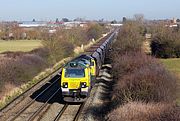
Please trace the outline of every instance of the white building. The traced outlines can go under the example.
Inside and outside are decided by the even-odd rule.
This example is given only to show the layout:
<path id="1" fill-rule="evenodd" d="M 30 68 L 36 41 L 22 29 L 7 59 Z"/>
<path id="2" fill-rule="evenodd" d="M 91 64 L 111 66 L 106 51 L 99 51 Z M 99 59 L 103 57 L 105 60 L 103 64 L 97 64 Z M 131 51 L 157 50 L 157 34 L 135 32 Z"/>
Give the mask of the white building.
<path id="1" fill-rule="evenodd" d="M 47 26 L 47 23 L 42 21 L 37 22 L 25 21 L 24 22 L 20 22 L 19 25 L 19 27 L 26 28 L 31 28 L 38 27 L 42 27 Z"/>

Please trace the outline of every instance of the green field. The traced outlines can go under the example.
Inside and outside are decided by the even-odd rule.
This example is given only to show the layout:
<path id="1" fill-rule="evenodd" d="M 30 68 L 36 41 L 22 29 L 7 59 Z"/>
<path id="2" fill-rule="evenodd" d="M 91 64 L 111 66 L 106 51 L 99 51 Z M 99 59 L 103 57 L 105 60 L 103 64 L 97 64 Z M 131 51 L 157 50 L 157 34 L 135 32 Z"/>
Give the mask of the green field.
<path id="1" fill-rule="evenodd" d="M 172 72 L 176 74 L 174 75 L 177 75 L 178 79 L 177 86 L 178 84 L 178 88 L 177 92 L 178 90 L 177 94 L 178 98 L 177 101 L 179 106 L 180 104 L 180 59 L 161 59 L 161 60 L 167 69 Z"/>
<path id="2" fill-rule="evenodd" d="M 20 51 L 27 52 L 33 50 L 33 49 L 41 47 L 42 45 L 40 40 L 18 40 L 8 41 L 0 40 L 0 53 L 8 51 Z"/>

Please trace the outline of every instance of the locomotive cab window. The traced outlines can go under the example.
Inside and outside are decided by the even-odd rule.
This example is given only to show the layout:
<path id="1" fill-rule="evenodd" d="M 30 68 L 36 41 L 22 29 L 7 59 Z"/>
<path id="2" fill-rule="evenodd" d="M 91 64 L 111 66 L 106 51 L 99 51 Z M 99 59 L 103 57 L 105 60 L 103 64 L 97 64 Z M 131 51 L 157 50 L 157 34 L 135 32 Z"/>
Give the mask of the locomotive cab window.
<path id="1" fill-rule="evenodd" d="M 78 78 L 85 77 L 85 70 L 83 69 L 66 69 L 65 72 L 65 77 L 74 78 Z"/>
<path id="2" fill-rule="evenodd" d="M 91 60 L 91 65 L 89 66 L 94 66 L 94 62 L 92 61 Z"/>

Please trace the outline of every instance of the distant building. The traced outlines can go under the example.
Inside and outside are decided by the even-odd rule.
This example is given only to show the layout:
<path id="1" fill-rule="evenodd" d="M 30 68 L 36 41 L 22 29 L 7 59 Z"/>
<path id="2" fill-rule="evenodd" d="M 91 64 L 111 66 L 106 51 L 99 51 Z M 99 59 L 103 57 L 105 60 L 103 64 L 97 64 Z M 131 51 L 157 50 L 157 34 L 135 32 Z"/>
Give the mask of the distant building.
<path id="1" fill-rule="evenodd" d="M 66 29 L 70 29 L 74 27 L 87 27 L 87 23 L 85 22 L 76 21 L 68 22 L 63 22 L 59 21 L 61 22 L 57 21 L 56 22 L 52 21 L 47 22 L 41 21 L 22 21 L 24 22 L 19 22 L 19 27 L 29 29 L 40 27 L 45 27 L 53 29 L 59 27 L 64 27 Z M 51 31 L 50 32 L 51 34 Z"/>
<path id="2" fill-rule="evenodd" d="M 19 27 L 26 28 L 30 28 L 39 27 L 43 27 L 47 26 L 47 22 L 39 21 L 33 21 L 35 22 L 29 21 L 24 21 L 19 23 Z"/>
<path id="3" fill-rule="evenodd" d="M 178 27 L 179 23 L 179 21 L 178 23 L 176 18 L 173 18 L 173 19 L 169 21 L 169 23 L 164 26 L 172 28 Z"/>
<path id="4" fill-rule="evenodd" d="M 73 22 L 64 22 L 63 25 L 65 28 L 66 29 L 70 29 L 74 27 L 87 27 L 87 23 L 85 22 L 75 21 L 71 21 Z"/>
<path id="5" fill-rule="evenodd" d="M 123 24 L 117 23 L 115 24 L 110 24 L 110 26 L 118 27 L 123 26 Z"/>
<path id="6" fill-rule="evenodd" d="M 172 18 L 174 19 L 172 20 L 175 25 L 177 23 L 177 19 L 176 18 Z"/>

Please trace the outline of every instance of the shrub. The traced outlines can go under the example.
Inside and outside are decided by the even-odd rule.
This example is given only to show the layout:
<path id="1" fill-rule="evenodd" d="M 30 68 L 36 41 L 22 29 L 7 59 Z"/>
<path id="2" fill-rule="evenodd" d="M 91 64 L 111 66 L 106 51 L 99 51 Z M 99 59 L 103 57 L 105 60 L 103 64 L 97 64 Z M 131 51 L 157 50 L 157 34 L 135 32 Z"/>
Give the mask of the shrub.
<path id="1" fill-rule="evenodd" d="M 175 101 L 176 95 L 176 80 L 175 76 L 170 73 L 154 58 L 150 56 L 145 55 L 141 50 L 141 46 L 143 39 L 140 31 L 136 25 L 132 25 L 135 23 L 130 23 L 122 28 L 119 33 L 117 41 L 113 44 L 113 49 L 117 51 L 112 51 L 111 56 L 112 64 L 113 66 L 112 71 L 114 78 L 115 83 L 113 87 L 111 105 L 111 109 L 116 109 L 109 113 L 108 117 L 107 117 L 109 121 L 133 121 L 165 121 L 172 120 L 176 121 L 180 120 L 180 108 L 173 105 Z M 173 44 L 178 41 L 172 41 L 172 43 L 168 41 L 168 44 L 166 50 L 163 49 L 157 52 L 162 52 L 164 55 L 168 53 L 171 57 L 175 52 L 179 51 L 179 44 Z M 163 41 L 162 37 L 161 39 L 164 45 L 165 45 L 167 41 Z M 167 38 L 171 38 L 171 35 L 167 35 Z M 174 46 L 169 46 L 170 43 Z M 160 49 L 159 44 L 157 49 Z M 173 38 L 168 40 L 174 40 Z M 172 47 L 174 48 L 172 52 Z M 156 39 L 159 40 L 159 38 Z"/>
<path id="2" fill-rule="evenodd" d="M 180 36 L 179 31 L 175 31 L 174 29 L 160 26 L 155 27 L 152 29 L 155 29 L 153 34 L 151 46 L 152 54 L 157 57 L 164 58 L 180 57 Z"/>
<path id="3" fill-rule="evenodd" d="M 102 26 L 98 24 L 91 24 L 88 29 L 87 31 L 87 35 L 88 39 L 95 39 L 95 40 L 99 38 L 100 36 L 101 38 L 102 33 L 103 35 L 104 30 L 103 26 Z"/>
<path id="4" fill-rule="evenodd" d="M 64 58 L 69 56 L 73 55 L 74 45 L 70 42 L 66 40 L 64 40 L 63 36 L 62 38 L 58 37 L 59 38 L 55 37 L 54 37 L 50 40 L 43 41 L 43 43 L 44 47 L 48 49 L 49 54 L 50 58 L 49 56 L 49 62 L 53 64 L 54 64 Z"/>
<path id="5" fill-rule="evenodd" d="M 173 102 L 175 99 L 175 94 L 176 82 L 173 76 L 172 76 L 166 71 L 161 67 L 158 65 L 152 65 L 150 66 L 144 66 L 138 69 L 136 69 L 131 73 L 129 73 L 129 75 L 124 76 L 119 80 L 114 89 L 114 93 L 113 94 L 117 102 L 123 102 L 136 101 L 155 102 Z"/>
<path id="6" fill-rule="evenodd" d="M 157 61 L 155 59 L 145 55 L 144 53 L 139 51 L 140 52 L 128 52 L 124 54 L 120 54 L 117 52 L 115 52 L 111 53 L 111 57 L 113 58 L 112 61 L 113 61 L 112 63 L 113 67 L 112 69 L 113 74 L 117 80 L 118 77 L 119 78 L 120 78 L 125 75 L 129 73 L 138 68 L 142 67 L 143 65 L 157 63 Z"/>
<path id="7" fill-rule="evenodd" d="M 18 86 L 21 84 L 30 80 L 38 73 L 47 67 L 47 65 L 45 61 L 39 56 L 34 54 L 30 54 L 20 53 L 16 52 L 16 54 L 10 53 L 4 55 L 6 56 L 1 57 L 0 60 L 1 60 L 0 63 L 0 81 L 3 82 L 8 82 L 14 84 Z"/>
<path id="8" fill-rule="evenodd" d="M 70 30 L 68 30 L 68 34 L 66 34 L 66 38 L 65 36 L 66 40 L 67 40 L 74 44 L 74 46 L 81 46 L 82 44 L 86 44 L 90 41 L 89 40 L 87 36 L 86 30 L 85 30 L 81 28 L 74 28 Z"/>
<path id="9" fill-rule="evenodd" d="M 131 52 L 124 55 L 115 55 L 113 59 L 113 74 L 115 77 L 115 85 L 112 93 L 113 97 L 112 99 L 114 104 L 112 105 L 118 105 L 127 102 L 132 101 L 159 102 L 161 101 L 166 102 L 173 102 L 175 98 L 176 84 L 176 78 L 167 71 L 166 71 L 162 65 L 158 63 L 155 59 L 140 52 L 136 53 Z"/>
<path id="10" fill-rule="evenodd" d="M 131 102 L 119 107 L 111 112 L 108 116 L 108 121 L 179 121 L 180 119 L 180 108 L 177 107 L 167 103 L 149 103 L 135 102 Z"/>
<path id="11" fill-rule="evenodd" d="M 142 34 L 141 33 L 141 26 L 143 25 L 140 25 L 134 21 L 128 21 L 130 22 L 126 22 L 120 30 L 118 35 L 117 40 L 113 45 L 113 48 L 117 51 L 121 53 L 123 53 L 127 51 L 140 51 L 142 46 L 142 42 L 145 40 Z"/>

